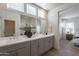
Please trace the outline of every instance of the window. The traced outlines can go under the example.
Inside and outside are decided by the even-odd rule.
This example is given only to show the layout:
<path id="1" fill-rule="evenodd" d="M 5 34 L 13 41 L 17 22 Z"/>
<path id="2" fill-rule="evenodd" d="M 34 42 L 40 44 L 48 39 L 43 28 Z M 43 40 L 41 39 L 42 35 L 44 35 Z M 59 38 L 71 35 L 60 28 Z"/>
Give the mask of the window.
<path id="1" fill-rule="evenodd" d="M 22 3 L 7 3 L 7 8 L 15 9 L 16 10 L 24 12 L 24 4 Z"/>
<path id="2" fill-rule="evenodd" d="M 45 11 L 42 9 L 38 9 L 38 17 L 45 18 Z"/>
<path id="3" fill-rule="evenodd" d="M 27 4 L 27 14 L 30 14 L 36 16 L 37 12 L 36 13 L 37 9 L 35 7 L 30 4 Z"/>
<path id="4" fill-rule="evenodd" d="M 45 33 L 45 28 L 46 30 L 45 23 L 45 12 L 46 14 L 45 10 L 41 9 L 38 9 L 38 21 L 39 19 L 38 23 L 40 26 L 40 31 L 41 33 Z"/>
<path id="5" fill-rule="evenodd" d="M 67 23 L 66 26 L 66 34 L 67 32 L 70 33 L 74 34 L 74 23 Z"/>

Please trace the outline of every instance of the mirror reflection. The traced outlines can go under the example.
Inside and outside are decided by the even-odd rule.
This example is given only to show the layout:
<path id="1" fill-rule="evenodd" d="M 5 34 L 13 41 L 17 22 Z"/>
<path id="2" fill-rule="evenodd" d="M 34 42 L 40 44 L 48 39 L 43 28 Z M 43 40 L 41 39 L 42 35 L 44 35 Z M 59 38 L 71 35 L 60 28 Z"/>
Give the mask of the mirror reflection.
<path id="1" fill-rule="evenodd" d="M 36 6 L 36 5 L 29 3 L 31 4 L 23 4 L 25 3 L 21 4 L 23 3 L 20 4 L 16 3 L 18 4 L 12 3 L 7 3 L 9 4 L 5 4 L 7 5 L 7 9 L 0 9 L 0 37 L 4 37 L 15 36 L 24 35 L 24 33 L 25 33 L 27 29 L 26 30 L 27 27 L 31 29 L 28 30 L 31 30 L 32 34 L 42 33 L 44 33 L 42 34 L 47 33 L 47 25 L 46 24 L 47 20 L 46 15 L 47 15 L 47 11 L 41 8 Z M 18 8 L 14 8 L 16 4 L 17 7 L 18 5 Z"/>

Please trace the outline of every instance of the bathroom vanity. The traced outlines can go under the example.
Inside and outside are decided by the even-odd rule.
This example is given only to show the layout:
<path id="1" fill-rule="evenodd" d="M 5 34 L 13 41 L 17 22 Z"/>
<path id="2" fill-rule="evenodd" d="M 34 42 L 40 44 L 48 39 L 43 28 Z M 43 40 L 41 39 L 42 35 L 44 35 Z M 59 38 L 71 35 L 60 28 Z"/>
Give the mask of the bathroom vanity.
<path id="1" fill-rule="evenodd" d="M 46 35 L 36 35 L 31 37 L 33 38 L 28 38 L 25 36 L 11 37 L 6 37 L 0 38 L 0 55 L 4 55 L 17 56 L 37 56 L 42 55 L 46 52 L 52 48 L 53 48 L 54 44 L 54 35 L 53 34 L 50 34 Z"/>

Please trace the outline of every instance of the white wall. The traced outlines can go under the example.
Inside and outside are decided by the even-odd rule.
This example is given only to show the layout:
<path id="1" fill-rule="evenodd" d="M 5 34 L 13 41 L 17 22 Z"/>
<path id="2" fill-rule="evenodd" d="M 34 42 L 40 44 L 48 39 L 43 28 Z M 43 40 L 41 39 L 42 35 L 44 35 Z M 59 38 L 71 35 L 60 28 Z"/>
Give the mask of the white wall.
<path id="1" fill-rule="evenodd" d="M 3 10 L 0 10 L 0 17 L 1 15 L 0 21 L 1 19 L 3 23 L 0 25 L 3 27 L 0 28 L 1 34 L 5 33 L 4 32 L 4 21 L 5 19 L 10 20 L 14 20 L 15 22 L 15 35 L 20 35 L 20 28 L 19 30 L 20 26 L 20 14 L 12 12 L 5 10 L 7 11 Z M 2 35 L 2 36 L 3 36 L 4 35 Z"/>
<path id="2" fill-rule="evenodd" d="M 54 47 L 57 49 L 59 49 L 60 45 L 60 34 L 58 28 L 59 30 L 58 26 L 59 28 L 58 21 L 58 12 L 65 9 L 69 8 L 75 4 L 65 4 L 57 8 L 53 9 L 48 12 L 48 20 L 49 24 L 52 24 L 52 33 L 55 34 L 55 41 L 54 39 L 55 43 L 54 41 Z M 49 26 L 49 28 L 50 28 L 50 27 Z"/>

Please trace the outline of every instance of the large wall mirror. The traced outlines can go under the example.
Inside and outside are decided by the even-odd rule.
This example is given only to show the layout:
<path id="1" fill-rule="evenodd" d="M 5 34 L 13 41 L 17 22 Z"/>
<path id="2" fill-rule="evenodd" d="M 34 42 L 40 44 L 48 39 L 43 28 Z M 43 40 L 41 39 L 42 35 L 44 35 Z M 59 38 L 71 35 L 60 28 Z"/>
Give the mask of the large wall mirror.
<path id="1" fill-rule="evenodd" d="M 25 31 L 24 30 L 21 30 L 21 28 L 24 28 L 26 25 L 34 28 L 32 29 L 31 30 L 34 35 L 36 33 L 40 34 L 40 33 L 46 33 L 47 31 L 46 19 L 42 17 L 40 15 L 42 15 L 43 16 L 43 12 L 41 12 L 41 14 L 39 13 L 40 14 L 39 16 L 36 15 L 35 17 L 35 14 L 34 15 L 31 15 L 30 14 L 28 15 L 28 14 L 23 14 L 22 12 L 19 11 L 16 11 L 16 10 L 8 10 L 8 9 L 4 9 L 4 10 L 2 10 L 0 9 L 0 37 L 19 36 L 19 35 L 23 35 Z M 44 16 L 45 17 L 46 14 Z M 37 13 L 38 14 L 38 13 Z"/>

